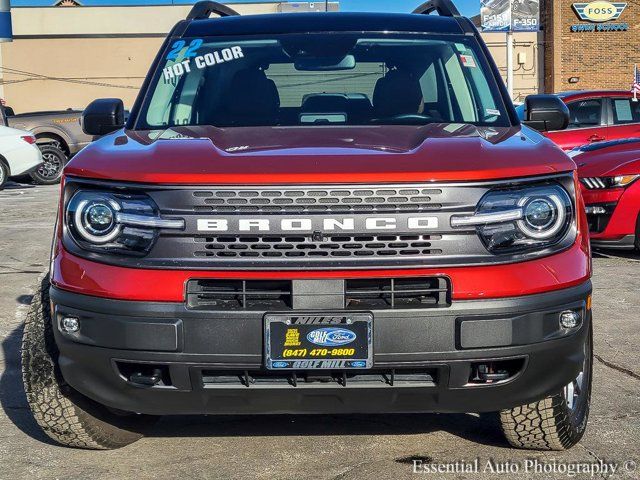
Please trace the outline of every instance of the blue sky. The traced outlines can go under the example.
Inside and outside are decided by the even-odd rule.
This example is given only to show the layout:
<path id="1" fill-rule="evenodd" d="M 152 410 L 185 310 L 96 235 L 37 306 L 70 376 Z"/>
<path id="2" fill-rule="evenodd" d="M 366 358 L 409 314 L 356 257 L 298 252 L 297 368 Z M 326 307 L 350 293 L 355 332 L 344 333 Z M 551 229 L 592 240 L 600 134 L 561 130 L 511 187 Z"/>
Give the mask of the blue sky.
<path id="1" fill-rule="evenodd" d="M 395 12 L 409 12 L 426 0 L 419 1 L 411 0 L 340 0 L 341 11 L 372 11 Z M 468 16 L 472 16 L 479 13 L 480 5 L 479 0 L 454 0 L 455 4 L 463 15 Z"/>
<path id="2" fill-rule="evenodd" d="M 409 12 L 422 2 L 419 0 L 340 0 L 341 11 L 370 11 L 393 12 Z M 82 0 L 78 0 L 85 5 L 106 5 L 149 4 L 194 3 L 195 0 Z M 453 0 L 463 15 L 472 16 L 479 13 L 479 0 Z M 12 6 L 47 6 L 55 4 L 57 0 L 11 0 Z M 228 0 L 228 3 L 250 3 L 263 0 Z"/>

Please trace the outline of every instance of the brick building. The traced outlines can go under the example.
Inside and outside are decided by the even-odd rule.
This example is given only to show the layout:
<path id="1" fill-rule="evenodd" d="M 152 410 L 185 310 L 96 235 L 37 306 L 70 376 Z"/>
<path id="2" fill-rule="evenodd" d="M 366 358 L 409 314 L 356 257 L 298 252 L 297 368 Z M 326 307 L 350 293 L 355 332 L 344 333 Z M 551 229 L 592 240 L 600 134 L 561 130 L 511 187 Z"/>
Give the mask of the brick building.
<path id="1" fill-rule="evenodd" d="M 640 4 L 633 2 L 599 1 L 578 3 L 571 0 L 544 0 L 541 11 L 544 43 L 544 89 L 548 92 L 555 92 L 580 89 L 629 89 L 633 81 L 634 64 L 640 64 Z"/>

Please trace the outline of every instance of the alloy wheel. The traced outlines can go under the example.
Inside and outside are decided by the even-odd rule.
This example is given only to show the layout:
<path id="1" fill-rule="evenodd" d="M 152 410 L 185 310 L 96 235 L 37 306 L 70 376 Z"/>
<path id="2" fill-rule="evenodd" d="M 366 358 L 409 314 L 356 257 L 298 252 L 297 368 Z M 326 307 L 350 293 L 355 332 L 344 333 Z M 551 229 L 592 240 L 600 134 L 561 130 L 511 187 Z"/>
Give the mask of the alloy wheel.
<path id="1" fill-rule="evenodd" d="M 53 152 L 48 152 L 46 151 L 42 153 L 43 162 L 37 171 L 40 175 L 45 178 L 50 179 L 56 178 L 63 167 L 63 163 L 61 158 Z"/>

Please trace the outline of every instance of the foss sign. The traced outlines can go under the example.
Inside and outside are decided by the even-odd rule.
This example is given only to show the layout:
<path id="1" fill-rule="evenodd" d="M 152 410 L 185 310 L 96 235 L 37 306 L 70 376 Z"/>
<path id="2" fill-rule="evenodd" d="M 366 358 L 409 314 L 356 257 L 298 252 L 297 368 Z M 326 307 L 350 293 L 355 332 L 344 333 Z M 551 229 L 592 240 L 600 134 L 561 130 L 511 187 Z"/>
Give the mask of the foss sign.
<path id="1" fill-rule="evenodd" d="M 602 0 L 598 0 L 588 3 L 574 3 L 573 7 L 581 20 L 598 23 L 618 19 L 627 5 L 627 3 L 612 3 Z"/>

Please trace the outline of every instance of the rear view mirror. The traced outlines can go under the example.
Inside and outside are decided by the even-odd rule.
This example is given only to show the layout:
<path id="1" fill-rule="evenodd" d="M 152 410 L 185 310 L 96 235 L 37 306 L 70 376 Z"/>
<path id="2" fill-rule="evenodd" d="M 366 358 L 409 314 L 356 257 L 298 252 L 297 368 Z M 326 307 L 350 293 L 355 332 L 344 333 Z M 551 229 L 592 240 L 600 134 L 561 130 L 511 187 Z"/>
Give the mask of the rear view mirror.
<path id="1" fill-rule="evenodd" d="M 540 94 L 527 96 L 525 100 L 524 124 L 539 131 L 544 131 L 563 130 L 569 125 L 569 112 L 567 106 L 560 98 L 555 95 Z"/>
<path id="2" fill-rule="evenodd" d="M 295 69 L 299 71 L 326 71 L 349 70 L 354 69 L 356 65 L 356 61 L 354 55 L 347 55 L 343 57 L 314 57 L 297 59 L 294 64 Z"/>
<path id="3" fill-rule="evenodd" d="M 98 136 L 106 135 L 123 127 L 125 122 L 125 114 L 123 102 L 120 99 L 109 98 L 105 99 L 98 99 L 91 102 L 83 112 L 81 117 L 82 129 L 87 135 Z"/>

